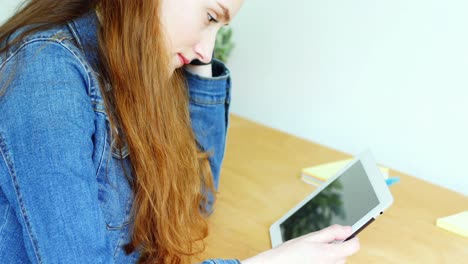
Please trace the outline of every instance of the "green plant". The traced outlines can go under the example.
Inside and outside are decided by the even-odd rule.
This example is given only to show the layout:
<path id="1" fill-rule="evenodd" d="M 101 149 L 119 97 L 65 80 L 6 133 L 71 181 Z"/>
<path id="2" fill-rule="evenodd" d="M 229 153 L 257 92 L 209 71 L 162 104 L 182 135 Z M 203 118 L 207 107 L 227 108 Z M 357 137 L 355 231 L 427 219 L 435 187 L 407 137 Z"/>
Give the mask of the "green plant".
<path id="1" fill-rule="evenodd" d="M 214 53 L 215 58 L 220 60 L 226 63 L 231 52 L 234 47 L 234 43 L 233 43 L 231 38 L 232 36 L 232 28 L 226 26 L 221 28 L 218 33 L 216 39 Z"/>

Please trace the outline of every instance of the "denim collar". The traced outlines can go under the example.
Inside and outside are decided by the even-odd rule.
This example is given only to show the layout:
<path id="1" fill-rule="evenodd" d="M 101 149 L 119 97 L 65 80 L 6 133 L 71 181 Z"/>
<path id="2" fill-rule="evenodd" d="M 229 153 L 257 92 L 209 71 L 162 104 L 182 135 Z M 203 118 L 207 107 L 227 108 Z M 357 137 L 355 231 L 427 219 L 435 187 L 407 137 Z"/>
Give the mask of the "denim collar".
<path id="1" fill-rule="evenodd" d="M 98 69 L 99 62 L 98 47 L 98 31 L 100 24 L 95 10 L 91 10 L 82 16 L 71 21 L 68 25 L 78 45 L 85 55 L 88 62 L 93 68 L 94 70 Z"/>

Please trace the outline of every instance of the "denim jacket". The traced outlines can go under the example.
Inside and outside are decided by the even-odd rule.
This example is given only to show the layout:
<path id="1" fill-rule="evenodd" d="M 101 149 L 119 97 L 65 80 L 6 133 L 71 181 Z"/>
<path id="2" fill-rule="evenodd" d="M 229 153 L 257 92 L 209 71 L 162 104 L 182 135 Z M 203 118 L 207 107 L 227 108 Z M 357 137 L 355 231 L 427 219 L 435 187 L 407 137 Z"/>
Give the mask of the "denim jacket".
<path id="1" fill-rule="evenodd" d="M 109 130 L 109 123 L 98 82 L 97 57 L 97 17 L 93 11 L 82 17 L 60 26 L 28 36 L 8 51 L 0 54 L 0 87 L 8 86 L 4 95 L 0 97 L 0 263 L 135 263 L 139 255 L 138 251 L 127 256 L 121 247 L 129 242 L 132 223 L 129 216 L 133 200 L 133 194 L 121 166 L 129 166 L 128 152 L 124 149 L 122 157 L 112 146 Z M 210 159 L 216 189 L 218 185 L 220 168 L 224 153 L 230 95 L 230 81 L 229 72 L 221 62 L 215 61 L 213 65 L 213 78 L 205 78 L 186 72 L 190 101 L 190 111 L 193 129 L 200 145 L 204 150 L 212 152 Z M 211 259 L 202 263 L 240 263 L 236 260 Z"/>

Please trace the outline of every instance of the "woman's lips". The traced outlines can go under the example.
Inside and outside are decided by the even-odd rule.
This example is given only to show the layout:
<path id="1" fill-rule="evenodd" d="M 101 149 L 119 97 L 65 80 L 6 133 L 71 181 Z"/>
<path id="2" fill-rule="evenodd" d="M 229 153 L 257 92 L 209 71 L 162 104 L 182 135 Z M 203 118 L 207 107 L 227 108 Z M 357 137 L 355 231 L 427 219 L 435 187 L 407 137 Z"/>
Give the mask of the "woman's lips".
<path id="1" fill-rule="evenodd" d="M 181 61 L 184 65 L 187 64 L 191 63 L 190 62 L 190 60 L 189 60 L 182 55 L 183 54 L 178 53 L 178 55 Z"/>

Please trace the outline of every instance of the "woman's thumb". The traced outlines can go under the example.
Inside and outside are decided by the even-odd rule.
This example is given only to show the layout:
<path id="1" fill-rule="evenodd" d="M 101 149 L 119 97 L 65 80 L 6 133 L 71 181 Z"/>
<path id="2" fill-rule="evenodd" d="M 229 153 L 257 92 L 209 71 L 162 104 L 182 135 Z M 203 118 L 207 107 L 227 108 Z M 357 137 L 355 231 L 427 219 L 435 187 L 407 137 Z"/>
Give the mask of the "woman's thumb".
<path id="1" fill-rule="evenodd" d="M 349 226 L 333 225 L 313 233 L 309 234 L 307 240 L 311 241 L 312 242 L 324 243 L 328 243 L 332 242 L 336 240 L 343 240 L 347 238 L 352 235 L 352 228 Z"/>

